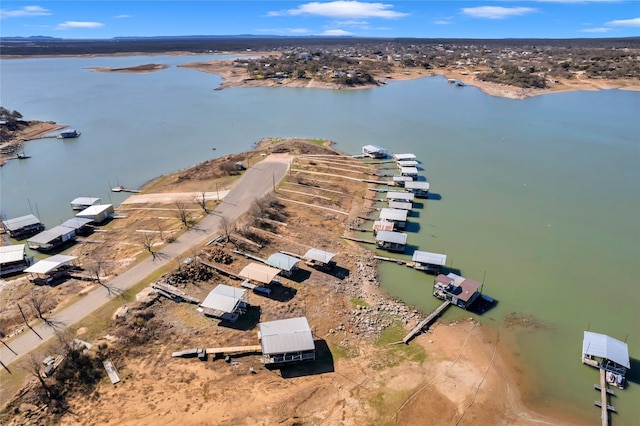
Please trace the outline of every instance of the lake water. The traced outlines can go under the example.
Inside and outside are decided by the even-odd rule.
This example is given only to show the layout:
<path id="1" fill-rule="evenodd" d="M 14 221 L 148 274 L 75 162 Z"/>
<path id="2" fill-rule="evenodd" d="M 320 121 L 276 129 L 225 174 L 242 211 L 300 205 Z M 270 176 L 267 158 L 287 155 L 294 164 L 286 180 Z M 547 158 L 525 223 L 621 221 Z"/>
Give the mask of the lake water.
<path id="1" fill-rule="evenodd" d="M 336 91 L 318 89 L 260 88 L 214 90 L 221 81 L 219 76 L 181 68 L 177 64 L 214 58 L 209 56 L 140 56 L 136 57 L 0 60 L 2 106 L 22 113 L 26 119 L 51 120 L 78 129 L 83 135 L 73 140 L 46 139 L 25 143 L 29 161 L 11 161 L 0 169 L 1 186 L 0 211 L 8 218 L 35 212 L 51 227 L 72 216 L 68 201 L 80 195 L 97 196 L 117 204 L 127 196 L 108 191 L 117 184 L 136 188 L 156 177 L 216 156 L 248 150 L 263 137 L 304 137 L 334 139 L 337 149 L 356 154 L 365 144 L 379 144 L 396 153 L 413 152 L 422 162 L 422 175 L 428 177 L 435 198 L 424 202 L 410 219 L 409 244 L 422 250 L 447 253 L 448 266 L 459 269 L 463 276 L 485 282 L 484 292 L 498 300 L 498 305 L 480 318 L 510 343 L 525 375 L 537 386 L 530 399 L 540 407 L 555 406 L 595 424 L 600 412 L 594 406 L 597 371 L 579 363 L 583 330 L 590 329 L 628 342 L 632 359 L 629 386 L 615 396 L 615 425 L 633 425 L 640 415 L 640 317 L 638 306 L 640 299 L 640 119 L 640 93 L 615 90 L 553 94 L 520 101 L 491 97 L 472 87 L 459 88 L 438 77 L 389 84 L 372 90 Z M 383 285 L 392 294 L 426 311 L 439 304 L 431 294 L 432 277 L 392 263 L 380 266 Z M 89 67 L 125 67 L 149 63 L 168 64 L 168 69 L 146 74 L 90 72 Z M 547 326 L 539 329 L 505 328 L 505 316 L 512 312 L 533 317 Z M 470 314 L 450 308 L 444 319 L 466 318 Z"/>

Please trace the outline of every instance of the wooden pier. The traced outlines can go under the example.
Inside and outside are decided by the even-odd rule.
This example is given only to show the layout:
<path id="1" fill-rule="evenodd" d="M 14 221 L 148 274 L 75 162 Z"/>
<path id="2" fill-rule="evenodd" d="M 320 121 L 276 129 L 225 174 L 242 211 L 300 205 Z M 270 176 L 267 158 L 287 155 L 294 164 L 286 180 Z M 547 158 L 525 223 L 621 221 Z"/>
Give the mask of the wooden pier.
<path id="1" fill-rule="evenodd" d="M 413 262 L 404 260 L 402 259 L 385 257 L 381 256 L 374 256 L 374 259 L 385 261 L 393 262 L 401 265 L 405 265 L 410 267 L 414 266 Z"/>
<path id="2" fill-rule="evenodd" d="M 601 426 L 609 426 L 609 411 L 616 412 L 615 407 L 608 404 L 608 400 L 607 395 L 609 394 L 613 395 L 613 392 L 607 388 L 606 377 L 606 372 L 602 367 L 600 370 L 600 382 L 599 386 L 595 385 L 594 386 L 595 389 L 600 391 L 600 400 L 594 402 L 594 406 L 595 405 L 601 408 Z"/>
<path id="3" fill-rule="evenodd" d="M 344 236 L 341 236 L 341 238 L 352 241 L 368 244 L 375 244 L 376 242 L 374 241 L 356 238 Z"/>
<path id="4" fill-rule="evenodd" d="M 196 260 L 202 264 L 222 274 L 230 277 L 237 280 L 241 280 L 242 278 L 236 275 L 235 273 L 228 270 L 224 268 L 217 266 L 214 265 L 204 261 L 199 257 L 196 257 Z"/>
<path id="5" fill-rule="evenodd" d="M 229 354 L 231 353 L 235 354 L 244 353 L 244 354 L 251 353 L 262 353 L 262 345 L 250 345 L 248 346 L 222 347 L 216 348 L 207 348 L 205 352 L 209 355 Z"/>
<path id="6" fill-rule="evenodd" d="M 402 343 L 407 344 L 415 335 L 421 331 L 426 327 L 445 310 L 450 306 L 451 302 L 449 301 L 445 301 L 440 305 L 428 316 L 415 327 L 402 339 Z"/>
<path id="7" fill-rule="evenodd" d="M 111 189 L 114 192 L 123 192 L 136 193 L 140 193 L 141 191 L 139 190 L 127 188 L 121 185 L 118 186 Z"/>
<path id="8" fill-rule="evenodd" d="M 174 301 L 183 301 L 195 304 L 199 304 L 200 300 L 188 295 L 187 293 L 176 287 L 169 284 L 157 282 L 151 286 L 155 291 L 164 296 Z"/>

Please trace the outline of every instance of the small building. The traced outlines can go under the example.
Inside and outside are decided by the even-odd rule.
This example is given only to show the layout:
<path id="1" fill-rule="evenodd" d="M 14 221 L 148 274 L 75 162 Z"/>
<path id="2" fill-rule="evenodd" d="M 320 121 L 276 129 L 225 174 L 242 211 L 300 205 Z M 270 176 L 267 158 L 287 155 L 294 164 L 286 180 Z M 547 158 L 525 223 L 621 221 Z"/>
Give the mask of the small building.
<path id="1" fill-rule="evenodd" d="M 244 279 L 258 283 L 264 285 L 269 285 L 275 278 L 280 272 L 280 269 L 274 268 L 270 266 L 252 262 L 243 268 L 238 275 L 240 277 Z"/>
<path id="2" fill-rule="evenodd" d="M 416 250 L 415 250 L 412 257 L 412 261 L 415 269 L 425 271 L 430 273 L 439 274 L 446 263 L 446 255 L 444 254 L 434 253 Z"/>
<path id="3" fill-rule="evenodd" d="M 95 224 L 99 224 L 105 221 L 111 217 L 114 213 L 114 209 L 112 204 L 99 204 L 97 205 L 93 205 L 87 208 L 76 214 L 76 217 L 85 218 L 91 219 L 91 222 Z"/>
<path id="4" fill-rule="evenodd" d="M 415 197 L 414 193 L 406 192 L 405 192 L 390 191 L 386 193 L 386 197 L 387 201 L 391 201 L 402 202 L 412 203 Z"/>
<path id="5" fill-rule="evenodd" d="M 392 181 L 395 186 L 404 187 L 405 187 L 406 183 L 406 182 L 410 182 L 413 181 L 413 177 L 409 176 L 392 176 Z"/>
<path id="6" fill-rule="evenodd" d="M 446 275 L 440 274 L 434 279 L 434 296 L 440 299 L 449 301 L 455 305 L 463 308 L 468 309 L 471 305 L 480 295 L 480 291 L 481 283 L 457 275 L 452 273 Z"/>
<path id="7" fill-rule="evenodd" d="M 586 331 L 584 331 L 582 354 L 582 359 L 583 363 L 597 368 L 605 370 L 605 376 L 607 383 L 616 386 L 620 388 L 624 388 L 626 371 L 630 368 L 630 359 L 628 349 L 628 345 L 624 342 L 618 340 L 607 335 Z"/>
<path id="8" fill-rule="evenodd" d="M 93 220 L 86 218 L 74 217 L 67 220 L 60 225 L 62 226 L 70 228 L 75 230 L 76 235 L 89 235 L 93 230 L 90 224 Z"/>
<path id="9" fill-rule="evenodd" d="M 397 167 L 401 169 L 404 167 L 413 167 L 417 168 L 419 165 L 418 161 L 414 160 L 398 160 L 397 162 L 396 160 Z"/>
<path id="10" fill-rule="evenodd" d="M 44 230 L 45 227 L 36 216 L 31 214 L 19 217 L 2 221 L 3 227 L 10 237 L 20 239 L 36 234 Z"/>
<path id="11" fill-rule="evenodd" d="M 15 244 L 17 245 L 0 246 L 0 276 L 3 276 L 22 272 L 31 265 L 33 258 L 27 256 L 26 249 L 26 244 Z"/>
<path id="12" fill-rule="evenodd" d="M 403 229 L 406 227 L 406 223 L 408 214 L 407 210 L 396 209 L 390 208 L 381 208 L 379 218 L 379 220 L 393 222 L 396 229 Z"/>
<path id="13" fill-rule="evenodd" d="M 376 222 L 375 220 L 372 229 L 374 236 L 380 231 L 394 231 L 395 227 L 395 226 L 394 222 L 392 222 L 384 220 L 377 220 Z"/>
<path id="14" fill-rule="evenodd" d="M 430 186 L 429 182 L 423 181 L 413 181 L 411 182 L 407 182 L 404 187 L 406 191 L 415 194 L 415 197 L 420 198 L 427 198 Z"/>
<path id="15" fill-rule="evenodd" d="M 55 281 L 66 277 L 71 269 L 75 268 L 74 262 L 77 258 L 76 256 L 58 255 L 54 255 L 35 263 L 23 271 L 29 274 L 29 280 L 35 284 L 44 285 L 48 285 L 54 283 Z"/>
<path id="16" fill-rule="evenodd" d="M 408 176 L 414 178 L 418 176 L 418 171 L 417 167 L 402 167 L 400 170 L 401 175 L 404 176 Z"/>
<path id="17" fill-rule="evenodd" d="M 43 231 L 27 240 L 28 248 L 44 252 L 50 251 L 70 241 L 75 241 L 76 237 L 75 229 L 60 225 L 47 230 Z"/>
<path id="18" fill-rule="evenodd" d="M 398 232 L 390 231 L 378 231 L 375 240 L 377 249 L 378 248 L 390 251 L 399 252 L 404 252 L 406 246 L 407 238 L 407 234 Z"/>
<path id="19" fill-rule="evenodd" d="M 292 318 L 260 323 L 259 326 L 258 336 L 262 349 L 263 359 L 264 365 L 274 365 L 311 360 L 315 360 L 315 345 L 311 329 L 307 320 L 305 317 Z"/>
<path id="20" fill-rule="evenodd" d="M 362 154 L 365 156 L 378 159 L 387 157 L 388 150 L 385 148 L 375 145 L 367 145 L 362 147 Z"/>
<path id="21" fill-rule="evenodd" d="M 272 267 L 280 269 L 280 273 L 285 276 L 291 276 L 293 272 L 298 269 L 298 266 L 300 259 L 283 253 L 275 253 L 270 255 L 266 263 Z"/>
<path id="22" fill-rule="evenodd" d="M 306 264 L 310 266 L 325 270 L 331 270 L 336 263 L 332 260 L 335 255 L 334 253 L 329 252 L 314 248 L 310 248 L 304 255 L 303 258 Z"/>
<path id="23" fill-rule="evenodd" d="M 220 319 L 225 321 L 236 322 L 240 315 L 245 314 L 247 305 L 244 299 L 245 298 L 246 290 L 222 284 L 219 284 L 210 292 L 203 302 L 199 305 L 204 315 Z"/>
<path id="24" fill-rule="evenodd" d="M 392 158 L 398 161 L 408 161 L 417 160 L 417 157 L 412 153 L 403 153 L 399 154 L 393 154 Z"/>
<path id="25" fill-rule="evenodd" d="M 78 197 L 71 201 L 71 208 L 77 211 L 81 211 L 91 206 L 101 204 L 101 198 L 89 197 Z"/>

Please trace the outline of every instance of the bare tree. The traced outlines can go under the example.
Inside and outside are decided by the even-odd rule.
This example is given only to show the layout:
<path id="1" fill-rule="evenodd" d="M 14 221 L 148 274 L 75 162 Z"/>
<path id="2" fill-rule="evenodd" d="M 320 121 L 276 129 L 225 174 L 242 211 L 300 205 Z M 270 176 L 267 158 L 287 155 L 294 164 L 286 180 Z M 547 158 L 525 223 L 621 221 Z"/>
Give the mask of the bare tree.
<path id="1" fill-rule="evenodd" d="M 100 284 L 102 284 L 101 275 L 105 272 L 106 266 L 107 261 L 103 254 L 95 250 L 91 253 L 91 257 L 85 268 L 92 276 L 94 280 Z"/>
<path id="2" fill-rule="evenodd" d="M 42 389 L 45 393 L 48 400 L 50 401 L 54 399 L 55 392 L 53 388 L 49 385 L 43 376 L 41 372 L 41 363 L 38 359 L 35 354 L 31 352 L 27 354 L 27 355 L 24 359 L 20 364 L 21 368 L 38 380 Z"/>
<path id="3" fill-rule="evenodd" d="M 175 202 L 176 209 L 176 213 L 175 211 L 176 216 L 185 227 L 188 228 L 190 227 L 190 215 L 185 203 L 180 201 Z"/>
<path id="4" fill-rule="evenodd" d="M 206 194 L 203 190 L 199 196 L 195 197 L 194 201 L 197 205 L 201 207 L 205 214 L 209 212 L 208 211 L 206 203 L 207 199 L 206 198 Z"/>
<path id="5" fill-rule="evenodd" d="M 35 290 L 31 292 L 30 296 L 27 301 L 27 302 L 33 311 L 35 316 L 42 320 L 46 325 L 51 327 L 57 329 L 64 326 L 62 322 L 45 317 L 45 313 L 47 310 L 47 305 L 50 301 L 47 297 L 46 292 L 39 290 Z"/>
<path id="6" fill-rule="evenodd" d="M 19 303 L 17 306 L 24 321 L 26 326 L 31 330 L 42 340 L 42 338 L 29 323 Z"/>
<path id="7" fill-rule="evenodd" d="M 230 235 L 234 227 L 234 223 L 227 217 L 225 216 L 221 216 L 220 221 L 220 227 L 224 233 L 225 235 L 225 241 L 228 242 L 230 241 Z"/>
<path id="8" fill-rule="evenodd" d="M 152 233 L 148 232 L 143 232 L 141 235 L 141 241 L 140 241 L 143 247 L 151 254 L 153 259 L 155 260 L 156 256 L 156 254 L 153 250 L 153 248 L 155 237 Z"/>
<path id="9" fill-rule="evenodd" d="M 157 217 L 155 223 L 159 233 L 159 237 L 161 241 L 164 241 L 164 238 L 165 224 L 159 219 Z"/>

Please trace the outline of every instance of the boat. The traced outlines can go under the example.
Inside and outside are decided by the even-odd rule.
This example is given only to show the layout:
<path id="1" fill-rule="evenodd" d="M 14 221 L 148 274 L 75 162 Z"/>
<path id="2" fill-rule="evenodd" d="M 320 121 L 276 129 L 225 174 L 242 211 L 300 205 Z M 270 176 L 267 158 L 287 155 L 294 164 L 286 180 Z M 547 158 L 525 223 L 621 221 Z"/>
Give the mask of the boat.
<path id="1" fill-rule="evenodd" d="M 62 132 L 57 136 L 59 139 L 76 138 L 80 136 L 80 132 L 74 129 L 68 129 Z"/>
<path id="2" fill-rule="evenodd" d="M 26 159 L 31 158 L 31 156 L 26 154 L 23 152 L 19 153 L 18 153 L 16 157 L 18 159 Z"/>

